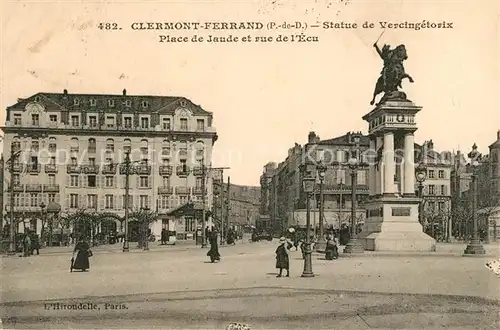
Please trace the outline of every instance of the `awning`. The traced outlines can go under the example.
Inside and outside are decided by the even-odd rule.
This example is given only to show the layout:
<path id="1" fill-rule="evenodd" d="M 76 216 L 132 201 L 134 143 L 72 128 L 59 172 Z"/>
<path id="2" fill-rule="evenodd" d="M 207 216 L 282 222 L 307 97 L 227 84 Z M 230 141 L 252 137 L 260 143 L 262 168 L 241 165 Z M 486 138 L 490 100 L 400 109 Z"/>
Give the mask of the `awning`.
<path id="1" fill-rule="evenodd" d="M 197 203 L 199 202 L 191 203 L 189 202 L 182 205 L 167 213 L 167 216 L 179 217 L 184 216 L 196 216 L 194 215 L 201 217 L 202 215 L 203 207 L 202 203 Z"/>

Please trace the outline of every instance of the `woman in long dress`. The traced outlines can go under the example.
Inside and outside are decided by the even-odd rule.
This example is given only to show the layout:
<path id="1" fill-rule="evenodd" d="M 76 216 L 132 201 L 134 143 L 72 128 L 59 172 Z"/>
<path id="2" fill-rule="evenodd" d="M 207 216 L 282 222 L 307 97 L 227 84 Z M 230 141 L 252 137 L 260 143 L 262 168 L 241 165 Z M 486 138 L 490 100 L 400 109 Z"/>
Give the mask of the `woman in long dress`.
<path id="1" fill-rule="evenodd" d="M 216 261 L 220 261 L 220 255 L 218 249 L 217 235 L 217 231 L 215 229 L 211 231 L 210 231 L 208 235 L 208 237 L 210 245 L 210 249 L 207 253 L 207 256 L 209 256 L 212 263 Z"/>
<path id="2" fill-rule="evenodd" d="M 73 253 L 77 252 L 77 254 L 72 265 L 72 269 L 76 269 L 85 272 L 90 268 L 89 261 L 89 257 L 92 256 L 92 251 L 91 253 L 90 247 L 86 240 L 80 240 L 76 245 Z"/>
<path id="3" fill-rule="evenodd" d="M 285 268 L 287 272 L 285 276 L 289 278 L 289 241 L 288 243 L 285 237 L 281 237 L 280 240 L 280 244 L 276 250 L 276 268 L 279 269 L 279 273 L 276 277 L 282 277 L 283 268 L 284 270 Z"/>

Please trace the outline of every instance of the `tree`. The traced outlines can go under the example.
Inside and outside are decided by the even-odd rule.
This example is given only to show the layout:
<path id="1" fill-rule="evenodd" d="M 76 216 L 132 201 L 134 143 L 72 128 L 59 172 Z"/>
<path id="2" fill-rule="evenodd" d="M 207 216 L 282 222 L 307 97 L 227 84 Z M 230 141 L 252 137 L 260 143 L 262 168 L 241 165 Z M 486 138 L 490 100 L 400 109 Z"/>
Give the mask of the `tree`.
<path id="1" fill-rule="evenodd" d="M 140 233 L 139 247 L 143 247 L 147 238 L 148 240 L 149 238 L 148 232 L 151 224 L 157 220 L 157 212 L 150 210 L 140 209 L 133 212 L 129 215 L 130 219 L 135 219 L 139 223 Z"/>

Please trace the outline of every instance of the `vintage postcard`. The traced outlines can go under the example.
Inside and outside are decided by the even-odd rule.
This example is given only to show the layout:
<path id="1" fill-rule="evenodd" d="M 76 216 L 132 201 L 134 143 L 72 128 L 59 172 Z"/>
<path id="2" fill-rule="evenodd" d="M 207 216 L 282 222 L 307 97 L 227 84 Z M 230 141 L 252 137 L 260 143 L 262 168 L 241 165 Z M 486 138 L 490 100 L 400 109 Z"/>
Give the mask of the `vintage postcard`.
<path id="1" fill-rule="evenodd" d="M 499 2 L 494 0 L 349 0 L 105 1 L 5 0 L 1 1 L 0 157 L 0 325 L 6 329 L 499 329 L 500 325 L 500 99 Z"/>

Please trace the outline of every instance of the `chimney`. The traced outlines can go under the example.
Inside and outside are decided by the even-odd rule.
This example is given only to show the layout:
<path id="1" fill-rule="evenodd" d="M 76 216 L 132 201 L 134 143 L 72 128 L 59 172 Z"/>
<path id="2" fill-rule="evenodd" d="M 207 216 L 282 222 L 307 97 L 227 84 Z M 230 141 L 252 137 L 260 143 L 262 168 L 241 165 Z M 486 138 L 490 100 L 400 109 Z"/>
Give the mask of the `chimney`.
<path id="1" fill-rule="evenodd" d="M 126 89 L 123 89 L 122 94 L 123 92 L 123 96 L 126 96 Z"/>
<path id="2" fill-rule="evenodd" d="M 65 90 L 64 88 L 63 93 L 66 97 L 68 93 L 67 89 L 66 88 Z"/>
<path id="3" fill-rule="evenodd" d="M 498 130 L 497 133 L 497 140 L 500 140 L 500 130 Z"/>
<path id="4" fill-rule="evenodd" d="M 310 131 L 312 132 L 309 132 L 308 137 L 308 143 L 314 143 L 316 138 L 316 135 L 314 131 Z"/>

